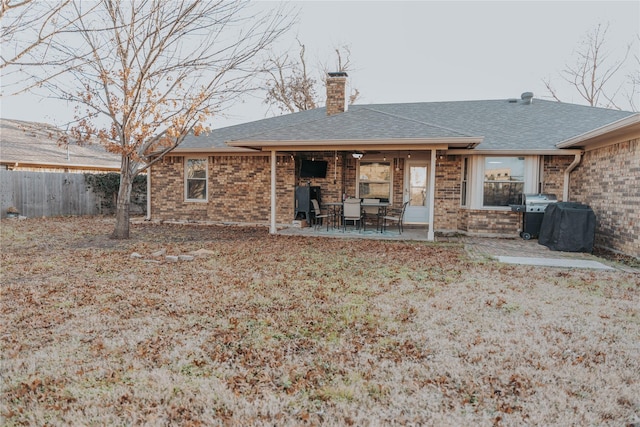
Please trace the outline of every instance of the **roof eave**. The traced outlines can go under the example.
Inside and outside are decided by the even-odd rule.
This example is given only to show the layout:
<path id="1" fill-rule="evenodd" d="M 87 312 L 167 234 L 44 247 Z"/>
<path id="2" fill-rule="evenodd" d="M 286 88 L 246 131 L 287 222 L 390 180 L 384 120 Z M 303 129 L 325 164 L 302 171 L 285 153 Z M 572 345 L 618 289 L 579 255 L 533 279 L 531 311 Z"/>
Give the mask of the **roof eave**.
<path id="1" fill-rule="evenodd" d="M 115 164 L 112 166 L 106 165 L 84 164 L 73 164 L 49 162 L 14 161 L 0 160 L 0 164 L 13 167 L 45 168 L 60 169 L 85 170 L 108 171 L 120 172 L 120 166 Z"/>
<path id="2" fill-rule="evenodd" d="M 206 153 L 217 154 L 236 154 L 249 153 L 255 151 L 255 149 L 251 149 L 239 147 L 181 147 L 179 146 L 171 151 L 166 155 L 177 154 Z"/>
<path id="3" fill-rule="evenodd" d="M 515 156 L 540 155 L 552 155 L 556 156 L 561 155 L 569 155 L 582 154 L 584 150 L 575 148 L 577 149 L 507 149 L 476 149 L 472 150 L 466 149 L 449 149 L 446 154 L 457 155 L 493 155 L 500 156 L 504 155 Z"/>
<path id="4" fill-rule="evenodd" d="M 607 144 L 638 138 L 640 137 L 640 113 L 636 113 L 614 122 L 582 134 L 560 142 L 556 144 L 556 148 L 567 148 L 578 147 L 593 148 Z"/>
<path id="5" fill-rule="evenodd" d="M 270 151 L 302 151 L 345 150 L 362 149 L 362 150 L 374 148 L 378 150 L 410 150 L 421 151 L 435 149 L 443 150 L 452 147 L 474 148 L 483 141 L 483 137 L 457 137 L 453 138 L 414 138 L 392 139 L 377 139 L 355 140 L 348 139 L 342 140 L 310 140 L 300 141 L 264 140 L 260 141 L 246 140 L 239 140 L 227 142 L 230 147 L 241 147 L 255 150 Z"/>

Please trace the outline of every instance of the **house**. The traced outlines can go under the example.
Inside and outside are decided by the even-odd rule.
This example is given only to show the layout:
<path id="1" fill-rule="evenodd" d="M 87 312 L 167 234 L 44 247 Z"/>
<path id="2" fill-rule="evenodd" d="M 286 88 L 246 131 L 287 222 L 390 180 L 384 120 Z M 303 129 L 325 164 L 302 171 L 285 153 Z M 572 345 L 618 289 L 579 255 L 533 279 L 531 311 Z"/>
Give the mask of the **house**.
<path id="1" fill-rule="evenodd" d="M 120 157 L 106 151 L 98 144 L 80 146 L 75 144 L 61 145 L 57 142 L 63 133 L 59 128 L 48 124 L 6 119 L 0 119 L 0 167 L 6 170 L 52 172 L 120 172 Z"/>
<path id="2" fill-rule="evenodd" d="M 346 73 L 331 73 L 328 78 L 326 107 L 280 116 L 215 130 L 204 136 L 191 136 L 151 169 L 149 219 L 229 223 L 268 224 L 272 233 L 295 220 L 295 190 L 305 186 L 319 188 L 322 202 L 340 201 L 345 196 L 382 198 L 396 208 L 409 200 L 404 223 L 423 228 L 431 240 L 438 231 L 490 236 L 517 236 L 522 227 L 522 214 L 511 210 L 509 204 L 519 204 L 523 193 L 554 193 L 560 201 L 574 201 L 589 204 L 598 217 L 596 245 L 640 258 L 640 114 L 536 99 L 528 91 L 519 98 L 491 100 L 358 105 L 345 106 Z M 302 165 L 321 161 L 326 170 L 318 177 L 307 177 Z"/>
<path id="3" fill-rule="evenodd" d="M 4 217 L 8 209 L 17 209 L 22 216 L 30 217 L 109 214 L 114 208 L 115 199 L 111 194 L 107 194 L 114 186 L 91 186 L 91 182 L 112 182 L 119 177 L 120 165 L 120 156 L 106 151 L 100 144 L 80 145 L 73 143 L 66 145 L 59 144 L 59 139 L 65 135 L 62 130 L 49 124 L 7 119 L 0 119 L 0 216 Z M 146 203 L 146 192 L 143 187 L 143 192 L 135 192 L 131 211 L 137 213 L 145 213 Z"/>

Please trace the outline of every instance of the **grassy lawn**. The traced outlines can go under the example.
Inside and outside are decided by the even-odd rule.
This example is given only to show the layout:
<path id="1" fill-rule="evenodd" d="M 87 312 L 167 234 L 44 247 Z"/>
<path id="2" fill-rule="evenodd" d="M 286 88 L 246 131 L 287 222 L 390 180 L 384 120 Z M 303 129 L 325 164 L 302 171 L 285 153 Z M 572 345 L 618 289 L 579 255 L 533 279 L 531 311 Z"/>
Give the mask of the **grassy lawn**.
<path id="1" fill-rule="evenodd" d="M 572 270 L 471 262 L 460 245 L 271 236 L 262 228 L 207 227 L 145 224 L 132 226 L 131 241 L 111 241 L 112 219 L 64 219 L 2 220 L 1 225 L 1 318 L 2 382 L 0 410 L 3 425 L 525 425 L 622 425 L 640 421 L 640 276 L 618 271 Z M 169 255 L 197 254 L 193 261 L 169 262 L 153 253 L 162 250 Z"/>

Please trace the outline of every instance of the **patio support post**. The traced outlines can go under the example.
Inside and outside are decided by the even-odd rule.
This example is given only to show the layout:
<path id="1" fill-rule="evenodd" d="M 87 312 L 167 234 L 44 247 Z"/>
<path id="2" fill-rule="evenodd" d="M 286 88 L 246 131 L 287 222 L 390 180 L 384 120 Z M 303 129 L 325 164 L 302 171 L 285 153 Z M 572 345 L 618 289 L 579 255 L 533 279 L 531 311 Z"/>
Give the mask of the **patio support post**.
<path id="1" fill-rule="evenodd" d="M 277 234 L 276 221 L 276 163 L 277 165 L 276 156 L 277 151 L 273 150 L 271 152 L 271 198 L 270 196 L 271 204 L 270 227 L 270 234 Z"/>
<path id="2" fill-rule="evenodd" d="M 430 157 L 431 161 L 430 173 L 429 186 L 429 219 L 430 219 L 427 239 L 430 241 L 434 241 L 435 239 L 434 229 L 435 229 L 434 207 L 435 201 L 435 183 L 436 175 L 435 171 L 436 165 L 436 150 L 431 148 L 431 153 Z"/>

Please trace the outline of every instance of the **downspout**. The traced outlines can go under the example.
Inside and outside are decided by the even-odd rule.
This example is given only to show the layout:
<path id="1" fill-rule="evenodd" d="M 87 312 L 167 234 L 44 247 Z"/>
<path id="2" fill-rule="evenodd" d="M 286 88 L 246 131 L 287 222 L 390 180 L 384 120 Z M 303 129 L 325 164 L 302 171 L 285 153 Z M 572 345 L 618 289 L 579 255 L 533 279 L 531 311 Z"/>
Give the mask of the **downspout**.
<path id="1" fill-rule="evenodd" d="M 152 166 L 151 165 L 148 169 L 147 174 L 147 183 L 146 187 L 147 195 L 147 211 L 145 220 L 150 222 L 151 218 L 151 170 Z"/>
<path id="2" fill-rule="evenodd" d="M 565 202 L 569 201 L 569 195 L 570 173 L 577 167 L 581 160 L 582 154 L 576 154 L 573 161 L 564 172 L 564 178 L 563 197 L 563 201 Z"/>

